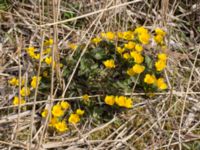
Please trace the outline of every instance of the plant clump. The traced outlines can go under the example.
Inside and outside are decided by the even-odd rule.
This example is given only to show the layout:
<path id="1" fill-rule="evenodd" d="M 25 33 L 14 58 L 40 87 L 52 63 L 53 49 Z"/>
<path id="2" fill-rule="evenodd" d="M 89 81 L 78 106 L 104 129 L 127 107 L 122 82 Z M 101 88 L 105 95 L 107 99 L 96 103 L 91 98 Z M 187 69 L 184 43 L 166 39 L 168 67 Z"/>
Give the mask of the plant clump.
<path id="1" fill-rule="evenodd" d="M 134 99 L 130 96 L 125 96 L 124 93 L 131 93 L 134 87 L 135 91 L 140 92 L 152 93 L 156 91 L 166 90 L 168 87 L 163 74 L 164 69 L 167 67 L 166 40 L 165 38 L 166 32 L 160 28 L 157 28 L 151 32 L 147 29 L 143 27 L 138 27 L 134 30 L 111 32 L 111 31 L 102 33 L 92 39 L 80 62 L 67 91 L 63 95 L 63 88 L 61 84 L 54 96 L 60 98 L 62 96 L 67 97 L 71 96 L 73 97 L 82 96 L 75 101 L 63 101 L 55 102 L 51 109 L 42 108 L 41 115 L 42 118 L 49 118 L 48 126 L 54 129 L 58 132 L 65 132 L 69 130 L 71 126 L 76 125 L 82 122 L 84 117 L 92 116 L 97 120 L 102 117 L 104 121 L 108 120 L 115 113 L 121 109 L 130 109 L 134 107 Z M 7 83 L 16 90 L 16 95 L 13 100 L 13 105 L 21 105 L 26 103 L 26 99 L 33 97 L 34 91 L 38 88 L 38 97 L 44 99 L 48 99 L 51 82 L 51 65 L 54 68 L 58 66 L 62 71 L 61 77 L 67 82 L 77 63 L 86 44 L 82 44 L 78 45 L 73 43 L 68 44 L 68 48 L 66 52 L 60 57 L 59 64 L 53 59 L 51 53 L 54 42 L 51 38 L 44 41 L 44 47 L 42 48 L 31 46 L 25 49 L 27 56 L 33 62 L 33 71 L 30 73 L 31 77 L 28 77 L 27 82 L 23 76 L 21 82 L 15 77 L 11 78 Z M 40 76 L 37 75 L 38 62 L 41 61 Z M 92 97 L 92 95 L 100 95 L 97 97 Z M 18 93 L 19 84 L 21 88 Z M 55 78 L 55 85 L 58 81 Z M 17 97 L 20 93 L 21 98 Z M 40 52 L 42 49 L 42 57 Z"/>

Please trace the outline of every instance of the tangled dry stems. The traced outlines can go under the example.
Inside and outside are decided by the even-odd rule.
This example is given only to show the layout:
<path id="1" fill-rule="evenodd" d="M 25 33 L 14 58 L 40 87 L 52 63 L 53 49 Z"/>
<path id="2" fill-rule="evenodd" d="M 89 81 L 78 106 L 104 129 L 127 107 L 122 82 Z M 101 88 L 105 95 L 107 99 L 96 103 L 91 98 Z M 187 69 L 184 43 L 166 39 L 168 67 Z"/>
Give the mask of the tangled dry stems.
<path id="1" fill-rule="evenodd" d="M 66 1 L 52 1 L 47 2 L 29 1 L 25 4 L 20 1 L 16 1 L 8 7 L 8 11 L 0 10 L 1 29 L 0 48 L 0 61 L 1 65 L 0 70 L 0 109 L 1 113 L 0 126 L 0 143 L 2 149 L 19 148 L 26 149 L 37 148 L 46 149 L 62 147 L 64 149 L 120 149 L 124 148 L 129 149 L 193 149 L 198 148 L 199 144 L 200 134 L 199 130 L 200 124 L 199 118 L 200 102 L 200 68 L 199 51 L 200 47 L 197 43 L 200 41 L 198 27 L 197 15 L 200 6 L 197 2 L 177 1 L 172 2 L 167 0 L 157 1 L 152 0 L 150 1 L 137 0 L 129 1 L 113 0 L 108 2 L 102 1 L 94 1 L 89 3 L 85 0 L 70 3 L 78 3 L 81 7 L 68 6 Z M 139 24 L 145 24 L 150 30 L 156 26 L 162 26 L 169 32 L 168 44 L 169 48 L 168 53 L 170 58 L 165 73 L 170 90 L 162 93 L 155 93 L 156 96 L 151 98 L 144 98 L 145 93 L 124 93 L 124 95 L 133 95 L 137 101 L 131 110 L 118 114 L 111 120 L 100 125 L 93 122 L 92 118 L 87 118 L 84 125 L 80 127 L 75 126 L 75 130 L 65 134 L 59 135 L 49 135 L 46 131 L 47 123 L 40 123 L 41 119 L 38 114 L 43 106 L 48 104 L 52 105 L 55 101 L 79 99 L 81 97 L 63 97 L 59 99 L 53 99 L 54 92 L 56 91 L 56 85 L 51 84 L 51 93 L 48 100 L 36 101 L 37 95 L 37 88 L 35 93 L 34 100 L 24 104 L 33 110 L 21 111 L 22 107 L 12 106 L 11 101 L 14 95 L 10 93 L 6 87 L 8 77 L 16 72 L 23 72 L 28 79 L 27 71 L 31 68 L 31 64 L 23 64 L 23 60 L 17 59 L 24 47 L 35 44 L 34 41 L 40 41 L 46 37 L 53 35 L 54 41 L 57 41 L 52 54 L 57 57 L 63 53 L 56 50 L 56 45 L 63 48 L 68 40 L 84 42 L 89 42 L 93 35 L 101 31 L 114 30 L 127 30 L 129 24 L 134 27 Z M 85 52 L 85 49 L 79 59 L 67 83 L 64 83 L 64 87 L 63 94 L 68 89 L 74 74 L 81 59 Z M 61 20 L 61 14 L 67 11 L 72 11 L 77 13 L 76 17 Z M 55 70 L 56 77 L 61 81 L 63 80 L 59 75 L 59 70 Z M 119 17 L 121 19 L 120 23 L 115 20 Z M 81 24 L 79 28 L 75 27 L 77 23 Z M 91 97 L 98 97 L 102 95 L 91 95 Z M 58 34 L 62 40 L 58 42 Z M 39 128 L 34 125 L 41 124 Z M 186 23 L 190 20 L 191 24 Z M 54 80 L 54 76 L 52 76 L 52 81 Z"/>

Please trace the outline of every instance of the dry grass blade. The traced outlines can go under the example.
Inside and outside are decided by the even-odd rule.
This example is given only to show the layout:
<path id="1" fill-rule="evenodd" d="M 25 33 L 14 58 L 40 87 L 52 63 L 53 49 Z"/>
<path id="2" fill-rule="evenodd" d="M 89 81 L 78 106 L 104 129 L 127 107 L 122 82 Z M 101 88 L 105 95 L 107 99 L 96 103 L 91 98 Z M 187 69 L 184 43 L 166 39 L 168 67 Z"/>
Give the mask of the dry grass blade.
<path id="1" fill-rule="evenodd" d="M 24 1 L 0 0 L 0 149 L 51 149 L 70 150 L 74 149 L 117 150 L 125 149 L 142 150 L 160 149 L 165 150 L 173 149 L 188 150 L 200 150 L 200 122 L 199 118 L 200 112 L 200 44 L 200 4 L 199 0 L 177 0 L 173 1 L 167 0 L 109 0 L 70 0 L 66 1 L 60 0 L 28 0 Z M 124 54 L 132 54 L 126 46 L 130 41 L 120 38 L 120 33 L 126 33 L 123 31 L 131 31 L 140 26 L 144 26 L 151 35 L 150 44 L 142 44 L 138 35 L 134 31 L 132 40 L 137 44 L 141 45 L 144 50 L 140 53 L 145 61 L 139 64 L 145 67 L 144 72 L 131 77 L 127 76 L 127 67 L 137 64 L 135 58 L 126 58 Z M 158 53 L 164 53 L 168 55 L 167 66 L 163 73 L 156 70 L 155 61 Z M 163 28 L 166 32 L 166 36 L 163 41 L 166 45 L 156 42 L 156 28 Z M 117 104 L 120 96 L 124 98 L 124 104 L 129 97 L 133 103 L 132 107 L 128 109 Z M 153 88 L 144 81 L 147 73 L 155 75 L 156 79 Z M 158 80 L 161 76 L 165 79 L 168 86 L 168 90 L 158 90 Z M 106 100 L 106 96 L 111 96 L 114 103 L 111 107 Z M 114 65 L 110 68 L 105 65 L 106 60 L 113 60 Z M 32 76 L 41 77 L 41 81 L 37 80 L 34 87 Z M 110 31 L 111 41 L 102 35 Z M 27 50 L 34 46 L 34 55 L 38 54 L 38 58 Z M 23 95 L 22 88 L 30 88 L 30 96 L 27 89 Z M 125 50 L 119 54 L 118 48 L 123 46 Z M 12 78 L 16 78 L 15 86 L 10 83 Z M 95 44 L 94 39 L 100 38 L 101 42 Z M 75 114 L 74 118 L 70 120 L 71 114 Z M 133 61 L 131 65 L 125 61 Z M 60 106 L 55 112 L 55 106 Z M 111 37 L 114 32 L 114 41 Z M 123 70 L 118 69 L 123 65 Z M 151 59 L 147 62 L 147 56 Z"/>

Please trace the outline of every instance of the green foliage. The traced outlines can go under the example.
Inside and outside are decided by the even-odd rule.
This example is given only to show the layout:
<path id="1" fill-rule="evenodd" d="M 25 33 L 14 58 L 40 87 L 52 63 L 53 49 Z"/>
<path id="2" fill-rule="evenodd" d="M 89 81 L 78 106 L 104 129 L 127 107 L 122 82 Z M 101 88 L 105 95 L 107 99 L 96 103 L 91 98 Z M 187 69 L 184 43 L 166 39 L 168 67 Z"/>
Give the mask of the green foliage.
<path id="1" fill-rule="evenodd" d="M 8 8 L 8 1 L 6 0 L 0 0 L 0 10 L 7 10 Z"/>
<path id="2" fill-rule="evenodd" d="M 125 109 L 133 107 L 133 99 L 124 95 L 124 93 L 131 93 L 133 89 L 137 92 L 146 92 L 152 93 L 158 90 L 165 90 L 167 86 L 162 77 L 162 72 L 165 67 L 167 57 L 165 53 L 160 53 L 157 49 L 165 46 L 164 39 L 165 32 L 159 28 L 156 34 L 160 34 L 156 40 L 157 44 L 155 50 L 149 48 L 151 35 L 148 30 L 143 27 L 137 27 L 134 32 L 132 31 L 126 31 L 121 33 L 107 32 L 101 34 L 101 38 L 97 37 L 92 39 L 83 55 L 82 54 L 86 44 L 82 42 L 78 45 L 68 43 L 68 47 L 60 58 L 59 63 L 52 60 L 51 49 L 53 45 L 53 39 L 44 40 L 43 54 L 40 77 L 37 77 L 38 65 L 40 58 L 39 48 L 31 47 L 26 48 L 27 58 L 32 64 L 32 72 L 28 73 L 31 77 L 27 82 L 27 87 L 23 87 L 23 95 L 20 93 L 22 97 L 28 96 L 33 99 L 38 79 L 39 80 L 38 95 L 38 99 L 48 99 L 52 81 L 51 82 L 52 64 L 54 67 L 55 76 L 53 81 L 56 86 L 56 92 L 53 96 L 57 98 L 64 97 L 73 97 L 82 96 L 82 98 L 80 99 L 68 102 L 57 102 L 52 108 L 51 113 L 44 109 L 41 114 L 44 118 L 49 112 L 54 116 L 49 124 L 60 132 L 67 131 L 68 129 L 66 122 L 67 117 L 68 122 L 74 124 L 81 122 L 82 115 L 85 113 L 88 117 L 92 118 L 93 122 L 98 124 L 100 123 L 109 121 L 115 113 L 118 113 Z M 18 86 L 19 82 L 15 77 L 9 82 L 14 86 Z M 59 65 L 61 72 L 61 81 L 58 77 L 58 69 Z M 70 85 L 63 95 L 63 91 L 70 80 Z M 93 95 L 99 95 L 98 97 L 92 98 L 88 98 Z M 66 17 L 73 17 L 72 14 L 66 14 Z M 161 65 L 156 66 L 156 62 L 161 62 Z M 20 99 L 18 98 L 14 104 L 19 103 Z M 26 89 L 30 91 L 28 95 L 26 95 Z M 147 51 L 152 50 L 151 54 Z M 61 84 L 65 82 L 65 86 Z"/>

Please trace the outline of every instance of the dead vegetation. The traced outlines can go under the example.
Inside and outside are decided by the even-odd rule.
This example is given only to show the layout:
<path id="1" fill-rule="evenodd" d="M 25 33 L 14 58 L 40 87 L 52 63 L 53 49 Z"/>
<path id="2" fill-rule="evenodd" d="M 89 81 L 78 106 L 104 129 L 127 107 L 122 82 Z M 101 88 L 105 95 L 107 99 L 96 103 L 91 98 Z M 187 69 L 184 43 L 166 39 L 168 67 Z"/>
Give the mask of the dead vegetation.
<path id="1" fill-rule="evenodd" d="M 196 150 L 200 149 L 200 51 L 200 4 L 198 0 L 133 0 L 81 0 L 73 1 L 51 0 L 47 1 L 29 0 L 22 1 L 18 0 L 5 0 L 0 2 L 0 35 L 0 149 L 7 149 L 99 149 L 127 149 L 138 150 L 171 149 Z M 55 101 L 80 99 L 82 97 L 71 97 L 53 98 L 54 93 L 57 89 L 57 85 L 52 82 L 48 100 L 40 98 L 37 101 L 37 91 L 34 97 L 29 100 L 22 106 L 17 107 L 12 104 L 12 100 L 15 94 L 8 86 L 8 82 L 9 77 L 15 75 L 17 76 L 24 75 L 28 78 L 31 67 L 31 61 L 24 64 L 26 57 L 19 58 L 20 55 L 25 56 L 23 50 L 30 45 L 40 47 L 44 39 L 51 37 L 57 42 L 54 45 L 52 54 L 57 62 L 65 52 L 58 50 L 66 49 L 67 43 L 71 42 L 78 43 L 88 43 L 93 36 L 103 31 L 121 31 L 136 27 L 139 25 L 144 25 L 150 30 L 158 26 L 164 28 L 168 34 L 168 48 L 167 52 L 169 56 L 168 65 L 165 74 L 169 88 L 167 92 L 156 93 L 151 97 L 147 97 L 145 93 L 138 92 L 130 93 L 124 93 L 124 95 L 133 95 L 135 100 L 133 109 L 115 114 L 111 120 L 97 122 L 90 117 L 84 119 L 84 124 L 75 127 L 75 129 L 64 134 L 49 134 L 46 129 L 47 125 L 40 115 L 42 108 L 46 105 Z M 56 75 L 51 78 L 56 78 L 61 82 L 57 84 L 62 87 L 64 95 L 70 85 L 77 67 L 75 67 L 67 83 L 60 75 L 61 71 L 59 67 L 53 71 Z M 92 97 L 98 97 L 98 95 L 89 95 Z"/>

